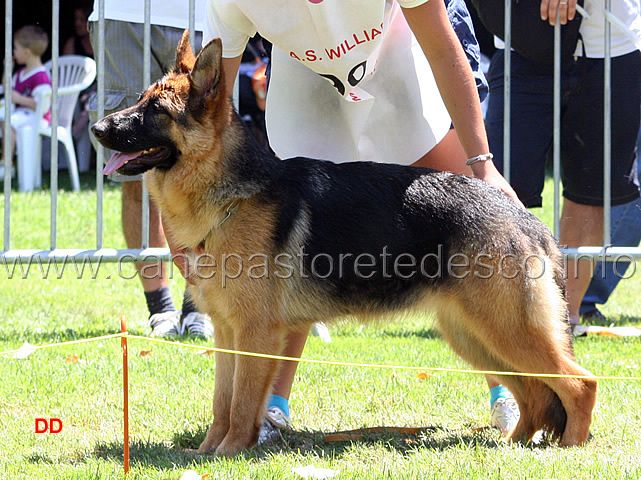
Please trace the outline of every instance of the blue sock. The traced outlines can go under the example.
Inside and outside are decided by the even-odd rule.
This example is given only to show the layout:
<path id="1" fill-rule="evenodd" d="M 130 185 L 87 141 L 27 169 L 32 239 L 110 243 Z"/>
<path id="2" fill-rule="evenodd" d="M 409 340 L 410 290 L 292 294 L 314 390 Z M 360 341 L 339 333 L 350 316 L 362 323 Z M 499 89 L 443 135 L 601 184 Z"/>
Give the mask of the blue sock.
<path id="1" fill-rule="evenodd" d="M 490 406 L 492 407 L 496 401 L 500 398 L 508 398 L 512 397 L 511 392 L 505 387 L 501 385 L 498 385 L 490 389 Z"/>
<path id="2" fill-rule="evenodd" d="M 274 406 L 280 408 L 289 418 L 290 414 L 289 411 L 288 400 L 281 396 L 272 394 L 269 399 L 267 406 L 270 407 Z"/>

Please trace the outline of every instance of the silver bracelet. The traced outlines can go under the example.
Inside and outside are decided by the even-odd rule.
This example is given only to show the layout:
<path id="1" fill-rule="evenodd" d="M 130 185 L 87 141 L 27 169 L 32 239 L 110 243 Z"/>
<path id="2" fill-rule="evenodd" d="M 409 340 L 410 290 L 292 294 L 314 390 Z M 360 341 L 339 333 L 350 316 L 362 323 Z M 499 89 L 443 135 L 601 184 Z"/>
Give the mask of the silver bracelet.
<path id="1" fill-rule="evenodd" d="M 493 159 L 493 154 L 491 153 L 487 153 L 489 154 L 482 154 L 471 158 L 466 161 L 466 165 L 470 166 L 471 165 L 478 162 L 485 161 L 489 161 Z"/>

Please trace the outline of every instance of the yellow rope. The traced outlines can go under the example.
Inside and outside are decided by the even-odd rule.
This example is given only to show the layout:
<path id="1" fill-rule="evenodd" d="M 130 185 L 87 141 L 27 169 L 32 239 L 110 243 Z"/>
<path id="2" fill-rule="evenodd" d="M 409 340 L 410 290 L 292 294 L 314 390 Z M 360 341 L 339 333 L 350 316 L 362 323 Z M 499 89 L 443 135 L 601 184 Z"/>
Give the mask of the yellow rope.
<path id="1" fill-rule="evenodd" d="M 38 350 L 51 348 L 70 345 L 93 342 L 106 339 L 117 338 L 125 336 L 129 336 L 127 332 L 120 332 L 122 333 L 113 334 L 97 337 L 75 340 L 66 342 L 62 342 L 37 346 L 31 345 L 24 349 L 23 348 L 0 352 L 0 356 L 8 355 L 16 353 L 25 350 Z"/>
<path id="2" fill-rule="evenodd" d="M 325 360 L 305 359 L 258 353 L 199 346 L 164 340 L 155 338 L 133 335 L 127 335 L 128 338 L 142 340 L 157 343 L 177 346 L 194 349 L 271 359 L 290 361 L 304 363 L 351 367 L 359 367 L 385 369 L 412 370 L 421 371 L 432 371 L 446 373 L 460 373 L 486 375 L 511 376 L 516 376 L 546 378 L 589 378 L 599 380 L 627 380 L 640 381 L 641 377 L 607 376 L 592 376 L 588 377 L 580 375 L 547 374 L 535 373 L 506 372 L 485 370 L 459 369 L 436 367 L 424 367 L 393 365 L 359 363 L 345 362 L 337 362 Z"/>
<path id="3" fill-rule="evenodd" d="M 254 357 L 304 363 L 336 366 L 385 369 L 427 371 L 446 373 L 458 373 L 482 375 L 511 376 L 546 378 L 589 378 L 600 380 L 641 381 L 641 377 L 627 376 L 594 376 L 588 377 L 577 375 L 493 371 L 489 370 L 457 369 L 453 368 L 416 366 L 373 364 L 297 358 L 259 353 L 240 351 L 180 343 L 161 339 L 130 334 L 126 332 L 113 334 L 96 337 L 36 346 L 31 344 L 26 350 L 38 350 L 98 341 L 108 339 L 126 337 L 132 339 L 192 349 L 209 351 Z M 0 357 L 22 351 L 23 349 L 8 350 L 0 353 Z"/>

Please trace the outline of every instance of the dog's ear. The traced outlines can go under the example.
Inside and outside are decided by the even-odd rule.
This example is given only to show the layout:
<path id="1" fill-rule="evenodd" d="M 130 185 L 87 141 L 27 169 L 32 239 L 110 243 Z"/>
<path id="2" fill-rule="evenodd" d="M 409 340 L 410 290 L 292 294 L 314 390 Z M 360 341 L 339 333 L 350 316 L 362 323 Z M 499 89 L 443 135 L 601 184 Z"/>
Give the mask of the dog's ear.
<path id="1" fill-rule="evenodd" d="M 176 51 L 176 70 L 181 73 L 189 73 L 193 69 L 196 59 L 193 53 L 189 37 L 189 30 L 184 30 L 184 31 Z"/>
<path id="2" fill-rule="evenodd" d="M 206 97 L 217 94 L 217 89 L 221 86 L 222 74 L 222 44 L 221 40 L 217 38 L 209 42 L 200 52 L 196 58 L 195 64 L 191 73 L 192 84 L 202 97 Z"/>

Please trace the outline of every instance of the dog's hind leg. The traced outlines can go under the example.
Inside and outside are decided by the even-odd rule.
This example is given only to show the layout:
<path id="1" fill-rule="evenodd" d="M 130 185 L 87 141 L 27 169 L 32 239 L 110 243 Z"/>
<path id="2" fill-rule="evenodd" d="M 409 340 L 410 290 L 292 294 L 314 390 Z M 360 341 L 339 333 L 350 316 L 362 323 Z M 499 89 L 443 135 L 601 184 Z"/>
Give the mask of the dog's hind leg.
<path id="1" fill-rule="evenodd" d="M 576 363 L 573 358 L 562 349 L 555 351 L 554 346 L 542 341 L 532 341 L 539 348 L 523 349 L 523 355 L 536 355 L 540 357 L 535 361 L 525 363 L 522 359 L 512 358 L 514 369 L 523 372 L 588 377 L 581 378 L 545 377 L 524 379 L 529 391 L 529 400 L 532 404 L 533 423 L 537 430 L 544 429 L 561 439 L 561 446 L 572 446 L 584 444 L 588 439 L 592 413 L 596 400 L 596 381 L 590 378 L 591 374 Z"/>
<path id="2" fill-rule="evenodd" d="M 450 345 L 455 352 L 474 367 L 482 370 L 499 372 L 512 371 L 509 365 L 502 361 L 496 354 L 491 352 L 477 337 L 464 326 L 473 320 L 466 319 L 464 311 L 454 303 L 444 302 L 437 309 L 437 319 L 442 336 Z M 513 431 L 508 433 L 508 438 L 518 438 L 526 441 L 532 438 L 536 430 L 529 413 L 530 409 L 530 404 L 528 396 L 528 391 L 522 377 L 512 376 L 496 376 L 497 380 L 507 387 L 514 396 L 519 406 L 521 414 L 519 422 Z"/>
<path id="3" fill-rule="evenodd" d="M 568 340 L 565 320 L 567 306 L 549 270 L 537 278 L 532 278 L 522 281 L 503 279 L 494 283 L 489 292 L 487 287 L 482 289 L 484 293 L 494 299 L 493 305 L 477 301 L 479 296 L 469 295 L 474 288 L 473 282 L 468 282 L 465 296 L 456 296 L 464 317 L 474 321 L 460 323 L 484 344 L 489 352 L 493 352 L 515 372 L 591 377 L 590 373 L 576 363 Z M 590 378 L 574 378 L 542 377 L 533 382 L 528 381 L 531 397 L 547 400 L 546 404 L 537 403 L 532 410 L 532 423 L 536 429 L 546 428 L 561 439 L 561 446 L 579 445 L 588 440 L 592 412 L 596 399 L 596 381 Z M 546 394 L 544 385 L 553 391 L 555 395 Z M 565 410 L 566 416 L 560 411 Z"/>
<path id="4" fill-rule="evenodd" d="M 551 275 L 544 275 L 540 278 L 526 282 L 528 293 L 524 295 L 522 308 L 512 313 L 520 316 L 506 317 L 497 323 L 498 327 L 511 323 L 509 339 L 500 339 L 497 330 L 487 337 L 502 354 L 502 358 L 519 372 L 586 377 L 588 378 L 541 377 L 531 381 L 531 386 L 548 402 L 536 404 L 534 423 L 540 428 L 544 427 L 556 436 L 561 436 L 561 446 L 581 445 L 586 442 L 589 436 L 592 412 L 596 402 L 596 393 L 597 385 L 590 372 L 578 365 L 574 357 L 567 334 L 567 305 Z M 542 383 L 556 394 L 552 396 L 541 389 Z M 566 415 L 561 414 L 564 409 Z"/>
<path id="5" fill-rule="evenodd" d="M 280 360 L 241 355 L 237 355 L 235 359 L 235 366 L 233 382 L 233 393 L 229 421 L 229 429 L 225 437 L 216 450 L 217 455 L 232 456 L 252 446 L 256 441 L 258 431 L 263 421 L 266 405 L 267 397 L 270 392 L 280 364 Z M 264 321 L 257 320 L 244 322 L 242 327 L 234 330 L 234 349 L 241 351 L 278 355 L 281 353 L 284 344 L 285 330 L 278 322 L 273 322 L 267 326 Z"/>
<path id="6" fill-rule="evenodd" d="M 213 407 L 214 420 L 198 450 L 199 453 L 213 452 L 221 443 L 229 430 L 231 405 L 233 390 L 233 383 L 235 364 L 235 355 L 216 351 L 215 356 L 215 385 Z M 215 339 L 215 347 L 222 349 L 233 349 L 233 330 L 221 322 L 217 322 L 214 333 Z"/>
<path id="7" fill-rule="evenodd" d="M 559 373 L 570 376 L 579 376 L 588 378 L 551 378 L 543 379 L 548 386 L 558 395 L 567 413 L 567 422 L 561 438 L 560 446 L 576 446 L 584 444 L 589 439 L 589 429 L 592 418 L 592 411 L 596 403 L 597 381 L 591 378 L 591 373 L 578 365 L 571 359 L 566 359 L 565 363 L 561 368 Z"/>

